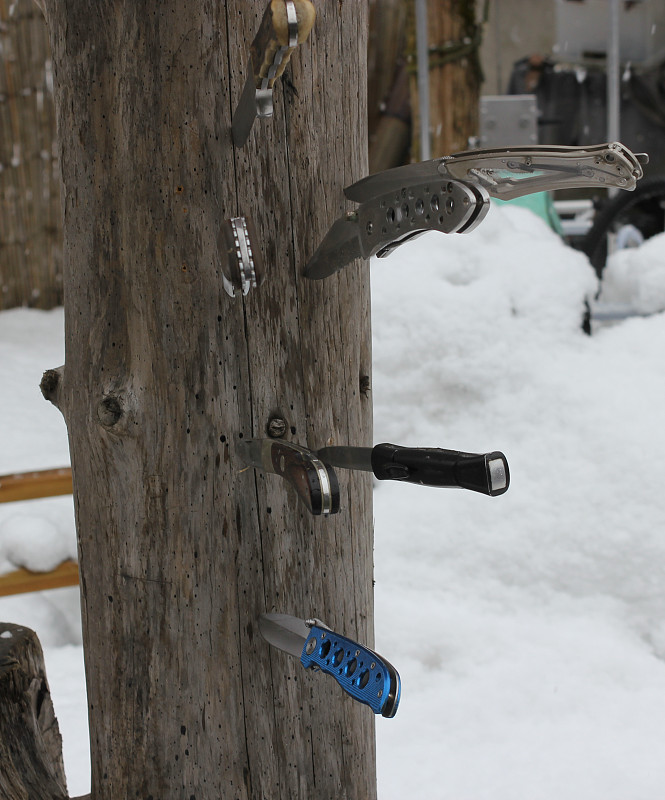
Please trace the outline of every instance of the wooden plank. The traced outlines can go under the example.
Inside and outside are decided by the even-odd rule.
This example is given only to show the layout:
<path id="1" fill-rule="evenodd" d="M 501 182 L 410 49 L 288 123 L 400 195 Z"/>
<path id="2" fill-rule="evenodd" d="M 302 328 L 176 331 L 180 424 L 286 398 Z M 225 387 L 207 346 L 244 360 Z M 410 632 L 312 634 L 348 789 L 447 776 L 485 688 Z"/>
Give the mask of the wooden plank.
<path id="1" fill-rule="evenodd" d="M 61 468 L 0 476 L 0 503 L 42 498 L 46 497 L 72 494 L 72 477 L 71 468 Z"/>
<path id="2" fill-rule="evenodd" d="M 0 576 L 0 596 L 6 596 L 78 585 L 79 579 L 78 566 L 76 562 L 69 560 L 59 565 L 56 569 L 50 572 L 35 572 L 22 568 Z"/>

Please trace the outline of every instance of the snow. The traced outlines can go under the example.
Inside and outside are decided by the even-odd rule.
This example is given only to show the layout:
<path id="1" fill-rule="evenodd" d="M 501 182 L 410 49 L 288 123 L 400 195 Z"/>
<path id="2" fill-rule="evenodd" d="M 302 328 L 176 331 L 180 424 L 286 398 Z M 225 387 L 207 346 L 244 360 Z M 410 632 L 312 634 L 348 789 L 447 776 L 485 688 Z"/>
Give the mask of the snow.
<path id="1" fill-rule="evenodd" d="M 595 276 L 584 256 L 570 249 L 528 209 L 494 206 L 481 226 L 470 235 L 427 235 L 372 263 L 374 440 L 419 446 L 436 446 L 473 452 L 504 451 L 511 469 L 511 487 L 505 495 L 492 499 L 472 492 L 376 482 L 375 494 L 376 647 L 402 674 L 402 700 L 395 719 L 377 718 L 379 798 L 388 800 L 427 796 L 439 800 L 651 800 L 662 795 L 665 776 L 662 743 L 665 738 L 665 526 L 660 457 L 665 450 L 665 314 L 595 325 L 591 338 L 580 330 L 585 304 L 597 291 Z M 62 309 L 47 313 L 21 310 L 0 313 L 0 362 L 3 366 L 0 473 L 67 465 L 67 434 L 59 413 L 43 400 L 37 388 L 42 370 L 62 364 Z M 86 711 L 77 589 L 0 599 L 0 618 L 35 628 L 45 648 L 49 680 L 62 733 L 70 794 L 84 794 L 89 788 Z M 0 569 L 43 564 L 76 554 L 71 497 L 0 505 Z M 630 305 L 648 314 L 665 308 L 665 236 L 656 236 L 637 249 L 616 254 L 608 266 L 600 300 Z"/>

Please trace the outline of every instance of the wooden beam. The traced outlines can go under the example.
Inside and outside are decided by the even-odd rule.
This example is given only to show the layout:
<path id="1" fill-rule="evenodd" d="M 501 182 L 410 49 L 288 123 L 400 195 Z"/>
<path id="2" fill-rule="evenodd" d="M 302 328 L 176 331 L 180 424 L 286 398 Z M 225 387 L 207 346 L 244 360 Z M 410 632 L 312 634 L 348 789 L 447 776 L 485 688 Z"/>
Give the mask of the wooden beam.
<path id="1" fill-rule="evenodd" d="M 60 588 L 77 585 L 79 581 L 78 566 L 76 562 L 69 560 L 59 565 L 56 569 L 49 572 L 35 572 L 22 568 L 0 576 L 0 596 L 4 596 Z"/>
<path id="2" fill-rule="evenodd" d="M 72 493 L 72 474 L 70 468 L 57 468 L 53 469 L 0 476 L 0 503 L 70 494 Z"/>

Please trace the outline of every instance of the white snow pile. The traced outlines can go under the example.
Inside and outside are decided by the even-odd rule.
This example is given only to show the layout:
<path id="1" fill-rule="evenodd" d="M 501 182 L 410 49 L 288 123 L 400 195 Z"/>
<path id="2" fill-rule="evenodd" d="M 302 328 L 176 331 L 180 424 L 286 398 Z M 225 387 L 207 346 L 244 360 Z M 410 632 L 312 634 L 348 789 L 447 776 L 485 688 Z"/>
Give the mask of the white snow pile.
<path id="1" fill-rule="evenodd" d="M 665 249 L 665 233 L 661 233 L 644 242 L 640 247 L 620 249 L 609 257 L 603 276 L 603 285 L 600 299 L 609 304 L 625 303 L 639 312 L 649 314 L 665 310 L 665 260 L 663 256 Z"/>
<path id="2" fill-rule="evenodd" d="M 662 796 L 665 782 L 665 503 L 661 492 L 662 454 L 665 450 L 665 314 L 595 326 L 591 338 L 580 330 L 585 300 L 596 294 L 596 279 L 584 256 L 566 247 L 537 217 L 524 208 L 495 207 L 477 231 L 468 235 L 427 235 L 372 263 L 375 441 L 483 452 L 503 450 L 511 468 L 510 491 L 496 499 L 461 490 L 432 489 L 393 482 L 375 483 L 376 649 L 400 670 L 403 688 L 401 705 L 394 720 L 377 719 L 380 800 L 428 797 L 437 800 L 652 800 Z M 62 364 L 62 313 L 20 310 L 0 313 L 0 354 L 3 366 L 0 473 L 67 465 L 66 435 L 61 415 L 42 399 L 37 387 L 43 369 Z M 62 732 L 70 794 L 89 791 L 85 698 L 76 589 L 0 600 L 1 618 L 35 627 L 46 649 L 48 675 Z M 70 498 L 0 506 L 0 567 L 37 560 L 75 552 Z M 665 237 L 656 237 L 608 266 L 613 303 L 653 302 L 665 293 Z M 66 510 L 55 511 L 55 501 L 70 502 Z"/>
<path id="3" fill-rule="evenodd" d="M 568 249 L 530 211 L 496 207 L 478 230 L 467 236 L 427 236 L 372 264 L 375 428 L 374 441 L 484 452 L 503 450 L 511 467 L 511 488 L 496 499 L 460 490 L 431 489 L 382 481 L 375 490 L 375 536 L 377 647 L 402 672 L 403 704 L 394 720 L 377 722 L 380 799 L 428 796 L 444 800 L 639 800 L 661 796 L 665 779 L 665 508 L 661 486 L 665 431 L 665 316 L 631 320 L 584 335 L 580 327 L 585 298 L 596 294 L 595 278 L 583 255 Z M 647 264 L 661 266 L 660 292 L 665 292 L 665 237 L 645 249 Z"/>

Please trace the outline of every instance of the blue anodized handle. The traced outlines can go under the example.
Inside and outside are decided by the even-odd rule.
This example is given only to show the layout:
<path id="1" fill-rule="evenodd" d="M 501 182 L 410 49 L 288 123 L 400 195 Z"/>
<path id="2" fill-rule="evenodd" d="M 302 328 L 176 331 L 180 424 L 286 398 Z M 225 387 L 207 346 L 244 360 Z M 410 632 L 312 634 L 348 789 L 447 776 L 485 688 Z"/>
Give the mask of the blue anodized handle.
<path id="1" fill-rule="evenodd" d="M 399 675 L 392 665 L 373 651 L 329 629 L 313 623 L 309 636 L 304 645 L 300 659 L 302 664 L 306 668 L 318 669 L 334 677 L 344 691 L 357 700 L 369 706 L 377 714 L 387 717 L 393 717 L 396 713 L 400 698 L 401 684 Z"/>

